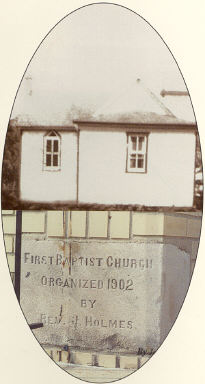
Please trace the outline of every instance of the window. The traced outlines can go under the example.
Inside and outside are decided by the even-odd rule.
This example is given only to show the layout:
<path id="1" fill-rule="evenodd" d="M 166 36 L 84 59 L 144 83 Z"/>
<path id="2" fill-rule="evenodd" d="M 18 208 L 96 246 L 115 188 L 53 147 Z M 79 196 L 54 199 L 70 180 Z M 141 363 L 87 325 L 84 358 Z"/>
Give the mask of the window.
<path id="1" fill-rule="evenodd" d="M 128 141 L 127 162 L 127 172 L 134 172 L 145 173 L 146 171 L 147 151 L 147 135 L 139 134 L 128 134 Z"/>
<path id="2" fill-rule="evenodd" d="M 46 170 L 58 171 L 60 168 L 60 150 L 61 140 L 59 134 L 58 134 L 54 131 L 52 131 L 44 137 L 44 154 L 43 169 Z"/>

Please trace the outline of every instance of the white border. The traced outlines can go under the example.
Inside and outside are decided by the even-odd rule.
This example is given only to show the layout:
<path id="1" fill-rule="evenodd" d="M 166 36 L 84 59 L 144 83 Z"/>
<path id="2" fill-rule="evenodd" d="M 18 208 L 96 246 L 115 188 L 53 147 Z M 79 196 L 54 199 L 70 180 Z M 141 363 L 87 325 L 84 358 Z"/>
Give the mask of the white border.
<path id="1" fill-rule="evenodd" d="M 0 128 L 0 153 L 2 158 L 6 129 L 15 94 L 27 64 L 38 45 L 50 29 L 64 16 L 78 7 L 89 3 L 85 1 L 49 0 L 20 0 L 16 1 L 8 0 L 7 2 L 1 1 L 0 44 L 1 48 L 0 73 Z M 205 354 L 205 333 L 204 329 L 205 319 L 204 299 L 205 285 L 205 263 L 204 259 L 205 241 L 203 236 L 201 241 L 199 254 L 194 275 L 184 306 L 172 331 L 157 353 L 142 369 L 121 382 L 122 384 L 136 381 L 140 384 L 155 383 L 159 384 L 180 383 L 192 384 L 205 382 L 204 358 Z M 204 36 L 205 32 L 204 20 L 205 8 L 204 0 L 189 1 L 185 0 L 156 0 L 152 2 L 150 0 L 130 1 L 126 0 L 116 2 L 134 10 L 152 24 L 164 39 L 177 60 L 185 79 L 191 95 L 198 123 L 202 146 L 202 151 L 205 146 L 205 135 L 203 131 L 205 126 L 204 102 L 205 84 Z M 79 380 L 67 375 L 64 371 L 59 369 L 40 348 L 37 342 L 31 334 L 20 310 L 13 291 L 7 267 L 2 237 L 1 234 L 0 281 L 1 309 L 0 322 L 0 376 L 7 384 L 14 383 L 45 384 L 68 383 L 79 383 Z"/>

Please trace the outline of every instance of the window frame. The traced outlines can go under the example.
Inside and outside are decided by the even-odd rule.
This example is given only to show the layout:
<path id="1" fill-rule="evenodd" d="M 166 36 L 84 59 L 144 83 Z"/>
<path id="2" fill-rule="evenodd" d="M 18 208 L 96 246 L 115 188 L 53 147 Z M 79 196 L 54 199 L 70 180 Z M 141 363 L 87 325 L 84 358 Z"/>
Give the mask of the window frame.
<path id="1" fill-rule="evenodd" d="M 61 169 L 61 136 L 54 130 L 52 130 L 45 134 L 43 138 L 43 170 L 46 171 L 60 171 Z M 58 163 L 58 165 L 54 166 L 53 163 L 54 155 L 57 155 Z M 51 155 L 51 165 L 47 165 L 47 155 Z M 49 152 L 47 149 L 47 143 L 49 139 L 51 142 L 51 149 Z M 58 143 L 58 151 L 54 151 L 54 141 L 57 141 Z"/>
<path id="2" fill-rule="evenodd" d="M 142 174 L 147 173 L 147 159 L 148 141 L 148 137 L 149 133 L 139 132 L 127 132 L 127 152 L 126 171 L 128 173 L 140 173 Z M 144 166 L 142 168 L 138 167 L 137 166 L 137 156 L 142 154 L 144 162 Z M 138 143 L 139 137 L 143 137 L 145 141 L 144 146 L 145 147 L 140 150 L 138 148 Z M 131 155 L 135 155 L 136 157 L 136 166 L 134 167 L 130 167 L 130 163 Z M 136 150 L 134 150 L 131 146 L 131 137 L 135 137 L 137 139 L 136 142 Z"/>

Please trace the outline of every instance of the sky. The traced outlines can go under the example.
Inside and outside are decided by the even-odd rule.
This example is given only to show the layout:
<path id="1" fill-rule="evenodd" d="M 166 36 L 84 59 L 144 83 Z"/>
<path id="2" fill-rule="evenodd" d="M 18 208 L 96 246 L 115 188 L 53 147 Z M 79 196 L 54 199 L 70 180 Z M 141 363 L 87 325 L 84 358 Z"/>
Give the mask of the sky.
<path id="1" fill-rule="evenodd" d="M 71 106 L 76 105 L 85 108 L 90 108 L 95 112 L 111 102 L 121 94 L 131 93 L 139 77 L 152 92 L 159 95 L 162 89 L 171 90 L 186 90 L 185 84 L 174 58 L 158 33 L 142 18 L 128 9 L 112 4 L 98 4 L 84 7 L 67 16 L 52 29 L 40 46 L 33 57 L 28 67 L 21 84 L 13 110 L 12 117 L 20 116 L 25 120 L 29 115 L 35 123 L 58 122 L 65 122 Z"/>

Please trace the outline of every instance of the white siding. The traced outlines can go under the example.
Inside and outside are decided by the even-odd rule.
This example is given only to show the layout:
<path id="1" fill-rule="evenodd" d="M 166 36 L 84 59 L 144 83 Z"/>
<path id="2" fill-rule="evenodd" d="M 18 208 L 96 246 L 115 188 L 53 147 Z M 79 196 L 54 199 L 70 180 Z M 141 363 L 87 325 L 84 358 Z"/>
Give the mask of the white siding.
<path id="1" fill-rule="evenodd" d="M 61 169 L 58 171 L 51 171 L 43 170 L 43 138 L 46 132 L 38 131 L 24 131 L 22 135 L 21 172 L 20 185 L 20 195 L 22 200 L 41 202 L 64 201 L 76 201 L 76 189 L 77 167 L 77 137 L 75 133 L 71 132 L 64 132 L 60 133 L 61 137 Z"/>
<path id="2" fill-rule="evenodd" d="M 79 147 L 79 203 L 116 204 L 137 204 L 149 206 L 182 206 L 189 207 L 193 205 L 194 172 L 195 146 L 195 133 L 181 132 L 151 132 L 148 137 L 147 168 L 147 173 L 130 173 L 126 172 L 127 148 L 127 141 L 126 132 L 120 131 L 107 131 L 83 130 L 80 132 Z M 77 134 L 73 132 L 61 132 L 61 169 L 57 171 L 49 171 L 43 170 L 43 137 L 46 132 L 40 131 L 23 131 L 22 136 L 22 146 L 20 192 L 21 199 L 30 201 L 43 202 L 76 202 L 77 196 Z"/>
<path id="3" fill-rule="evenodd" d="M 150 132 L 148 139 L 147 173 L 126 173 L 127 142 L 126 133 L 118 131 L 92 131 L 87 130 L 80 133 L 79 162 L 79 201 L 83 203 L 116 204 L 139 204 L 149 206 L 193 206 L 194 170 L 195 146 L 195 137 L 194 133 L 172 132 Z"/>

